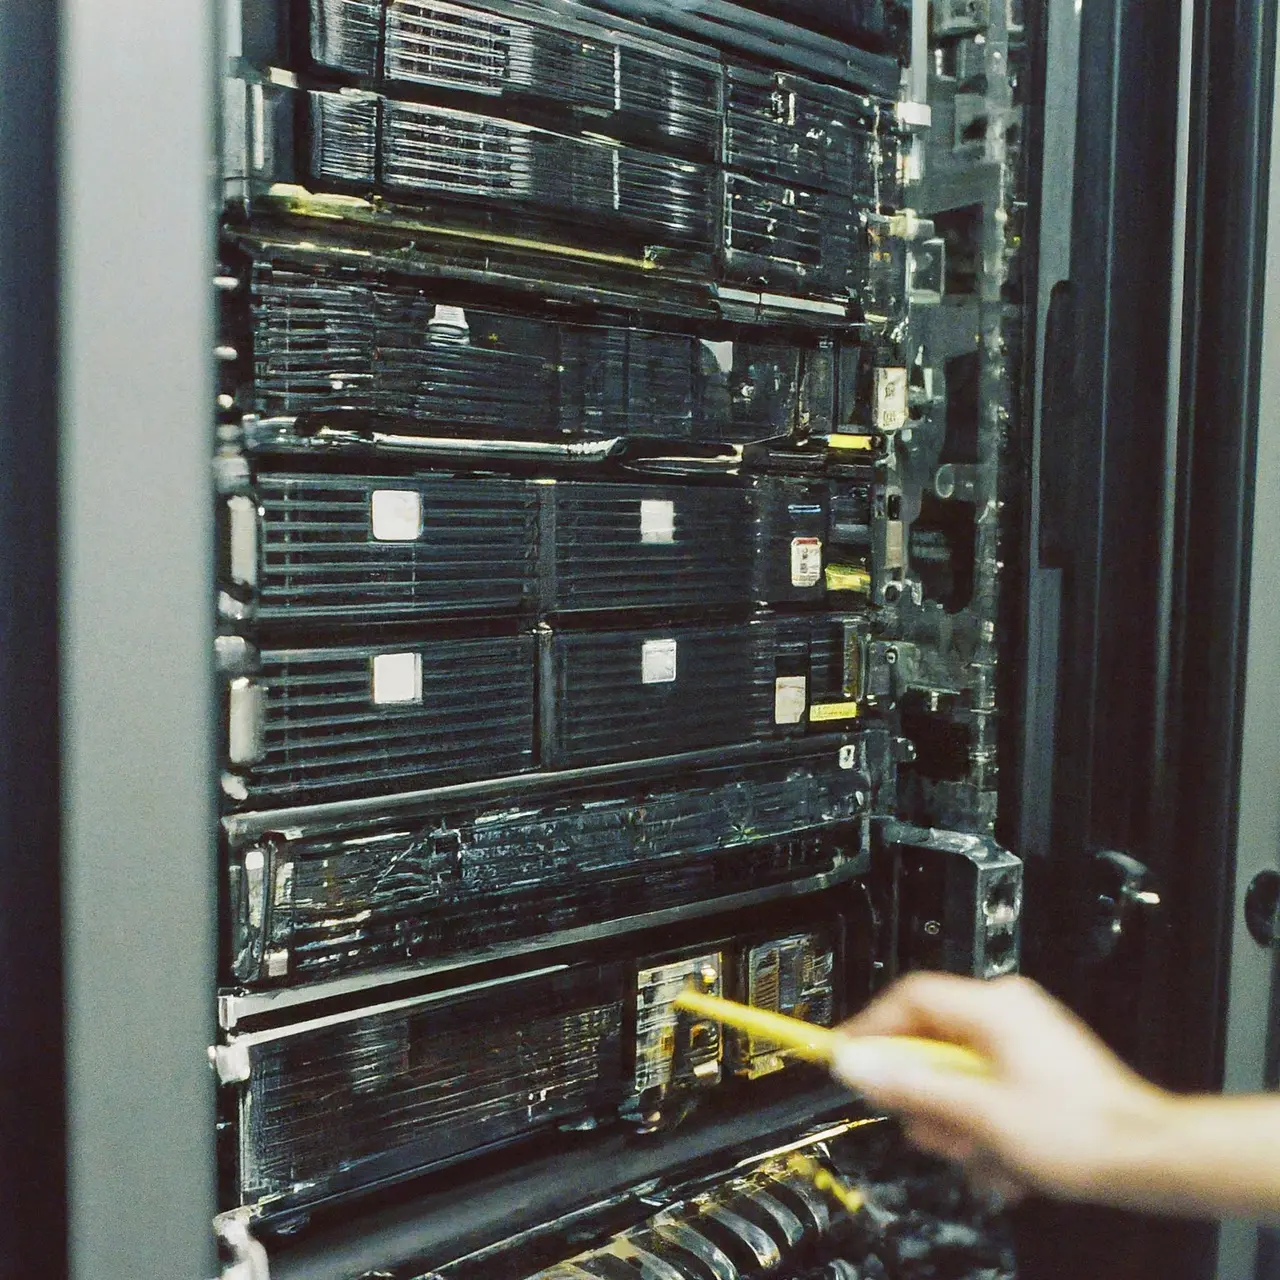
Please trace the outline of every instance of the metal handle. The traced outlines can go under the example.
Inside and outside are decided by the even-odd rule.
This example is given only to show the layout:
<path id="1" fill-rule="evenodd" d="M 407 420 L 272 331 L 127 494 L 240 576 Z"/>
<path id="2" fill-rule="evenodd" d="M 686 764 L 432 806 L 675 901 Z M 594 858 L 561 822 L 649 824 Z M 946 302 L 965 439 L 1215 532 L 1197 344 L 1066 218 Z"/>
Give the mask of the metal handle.
<path id="1" fill-rule="evenodd" d="M 1092 941 L 1093 958 L 1096 962 L 1108 959 L 1115 953 L 1136 917 L 1160 906 L 1160 894 L 1149 887 L 1150 872 L 1146 865 L 1129 855 L 1113 850 L 1106 850 L 1095 855 L 1095 871 L 1099 884 Z"/>

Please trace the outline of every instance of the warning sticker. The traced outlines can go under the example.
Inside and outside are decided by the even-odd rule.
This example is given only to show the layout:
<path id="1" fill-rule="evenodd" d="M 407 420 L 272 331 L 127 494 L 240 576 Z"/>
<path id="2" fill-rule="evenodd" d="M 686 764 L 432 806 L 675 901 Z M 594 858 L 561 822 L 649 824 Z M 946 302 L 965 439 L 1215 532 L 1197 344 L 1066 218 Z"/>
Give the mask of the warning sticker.
<path id="1" fill-rule="evenodd" d="M 816 586 L 822 578 L 822 540 L 815 537 L 797 537 L 791 541 L 791 583 L 793 587 L 806 588 Z"/>
<path id="2" fill-rule="evenodd" d="M 775 723 L 781 725 L 799 724 L 803 719 L 807 708 L 807 679 L 802 676 L 786 676 L 775 679 Z"/>

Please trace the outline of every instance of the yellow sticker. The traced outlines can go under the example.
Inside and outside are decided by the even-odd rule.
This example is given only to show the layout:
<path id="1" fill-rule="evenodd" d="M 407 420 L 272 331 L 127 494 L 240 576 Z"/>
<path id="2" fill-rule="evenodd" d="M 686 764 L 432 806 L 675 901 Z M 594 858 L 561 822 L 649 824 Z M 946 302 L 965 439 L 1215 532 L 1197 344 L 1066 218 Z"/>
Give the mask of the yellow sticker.
<path id="1" fill-rule="evenodd" d="M 841 702 L 837 703 L 812 704 L 809 709 L 809 717 L 810 723 L 834 722 L 857 719 L 860 715 L 860 708 L 858 702 Z"/>
<path id="2" fill-rule="evenodd" d="M 875 437 L 867 434 L 853 434 L 837 433 L 828 437 L 828 444 L 830 448 L 840 450 L 863 451 L 870 451 L 874 450 Z"/>
<path id="3" fill-rule="evenodd" d="M 869 595 L 871 588 L 871 575 L 867 569 L 856 566 L 828 565 L 825 570 L 825 586 L 830 591 L 849 591 Z"/>

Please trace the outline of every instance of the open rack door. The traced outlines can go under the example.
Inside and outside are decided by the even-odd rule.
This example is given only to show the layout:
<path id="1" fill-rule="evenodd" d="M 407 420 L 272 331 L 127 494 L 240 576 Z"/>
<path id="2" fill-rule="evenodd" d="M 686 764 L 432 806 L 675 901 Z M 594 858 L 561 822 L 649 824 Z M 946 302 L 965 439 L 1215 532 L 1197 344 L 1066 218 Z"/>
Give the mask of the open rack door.
<path id="1" fill-rule="evenodd" d="M 1258 216 L 1263 228 L 1257 247 L 1255 352 L 1258 366 L 1255 437 L 1242 452 L 1246 495 L 1242 526 L 1250 551 L 1242 566 L 1245 617 L 1239 638 L 1244 657 L 1238 687 L 1240 700 L 1236 818 L 1231 834 L 1235 874 L 1227 883 L 1226 1011 L 1221 1043 L 1224 1088 L 1231 1093 L 1280 1088 L 1277 1049 L 1280 1015 L 1277 1010 L 1275 902 L 1280 879 L 1280 623 L 1280 510 L 1273 498 L 1280 490 L 1280 153 L 1273 143 L 1258 169 Z M 1244 1223 L 1229 1223 L 1219 1232 L 1218 1279 L 1249 1275 L 1265 1280 L 1280 1276 L 1280 1244 L 1275 1231 Z M 1280 75 L 1260 77 L 1257 111 L 1265 121 L 1269 116 L 1273 140 L 1280 115 Z M 1270 69 L 1270 52 L 1260 51 L 1259 72 Z"/>
<path id="2" fill-rule="evenodd" d="M 1267 377 L 1264 279 L 1275 35 L 1271 8 L 1190 0 L 1177 7 L 1124 2 L 1079 6 L 1080 78 L 1069 269 L 1058 284 L 1046 273 L 1044 384 L 1032 500 L 1028 693 L 1018 823 L 1037 859 L 1028 870 L 1027 970 L 1077 1007 L 1137 1069 L 1172 1087 L 1190 1090 L 1261 1085 L 1267 963 L 1238 917 L 1253 874 L 1275 862 L 1275 716 L 1265 704 L 1274 686 L 1274 533 L 1263 494 L 1275 450 L 1258 376 Z M 1041 1207 L 1026 1211 L 1021 1256 L 1026 1276 L 1209 1276 L 1220 1236 L 1212 1224 L 1155 1222 L 1127 1215 Z M 1224 1277 L 1251 1274 L 1254 1232 L 1227 1228 L 1221 1235 Z M 1058 8 L 1058 30 L 1069 30 L 1069 3 Z"/>

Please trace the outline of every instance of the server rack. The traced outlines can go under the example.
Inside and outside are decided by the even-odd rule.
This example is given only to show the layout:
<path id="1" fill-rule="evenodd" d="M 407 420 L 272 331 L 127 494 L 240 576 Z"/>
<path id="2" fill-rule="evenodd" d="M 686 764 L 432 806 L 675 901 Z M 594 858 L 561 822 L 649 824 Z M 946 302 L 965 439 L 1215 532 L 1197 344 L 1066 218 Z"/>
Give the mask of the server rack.
<path id="1" fill-rule="evenodd" d="M 936 956 L 988 977 L 1017 967 L 1022 863 L 992 840 L 1001 424 L 1017 415 L 1006 355 L 1019 339 L 1018 299 L 1001 288 L 1019 240 L 1017 68 L 1025 57 L 1022 20 L 996 5 L 856 21 L 875 48 L 735 6 L 714 6 L 712 19 L 665 6 L 398 3 L 253 3 L 237 12 L 224 91 L 226 205 L 221 226 L 218 431 L 220 852 L 226 884 L 218 1043 L 221 1232 L 255 1232 L 281 1268 L 296 1242 L 369 1199 L 504 1161 L 519 1171 L 538 1137 L 594 1162 L 617 1125 L 653 1138 L 739 1110 L 742 1144 L 779 1142 L 750 1119 L 753 1101 L 813 1089 L 773 1047 L 674 1017 L 669 1001 L 688 980 L 829 1022 L 866 999 L 879 974 Z M 643 1250 L 626 1231 L 581 1266 L 610 1269 L 630 1249 L 666 1275 L 692 1243 L 790 1266 L 794 1252 L 853 1247 L 824 1216 L 814 1241 L 762 1186 L 748 1208 L 651 1225 L 680 1235 Z M 401 1270 L 469 1267 L 471 1261 L 415 1255 L 386 1261 Z M 489 1239 L 495 1267 L 519 1272 L 520 1254 Z M 820 48 L 824 80 L 802 74 Z"/>
<path id="2" fill-rule="evenodd" d="M 72 1021 L 85 1047 L 84 1052 L 72 1055 L 70 1071 L 73 1096 L 80 1098 L 75 1113 L 84 1119 L 85 1126 L 78 1139 L 80 1153 L 79 1173 L 73 1184 L 72 1206 L 73 1218 L 79 1215 L 77 1264 L 87 1274 L 110 1274 L 113 1269 L 128 1265 L 135 1270 L 152 1266 L 158 1274 L 172 1273 L 176 1258 L 192 1258 L 191 1272 L 198 1275 L 207 1269 L 195 1227 L 210 1207 L 201 1187 L 207 1167 L 185 1159 L 168 1168 L 152 1165 L 149 1175 L 164 1178 L 166 1212 L 162 1215 L 150 1213 L 148 1222 L 141 1221 L 140 1203 L 131 1198 L 123 1205 L 109 1194 L 102 1175 L 104 1161 L 97 1160 L 93 1145 L 95 1137 L 103 1143 L 114 1159 L 117 1152 L 127 1149 L 126 1128 L 138 1124 L 137 1099 L 139 1095 L 156 1110 L 158 1123 L 173 1125 L 171 1132 L 184 1134 L 184 1140 L 202 1141 L 178 1114 L 189 1110 L 191 1100 L 200 1096 L 194 1073 L 185 1076 L 189 1089 L 180 1097 L 164 1084 L 157 1083 L 154 1090 L 138 1089 L 134 1091 L 131 1111 L 126 1115 L 119 1106 L 109 1105 L 95 1109 L 84 1105 L 92 1094 L 87 1083 L 97 1078 L 104 1048 L 115 1045 L 117 1055 L 111 1060 L 142 1061 L 138 1049 L 138 1035 L 159 1027 L 176 1036 L 179 1042 L 172 1057 L 157 1055 L 158 1060 L 190 1063 L 187 1053 L 194 1035 L 177 1026 L 171 1008 L 184 1009 L 203 1021 L 205 1015 L 194 1011 L 203 1009 L 207 996 L 203 982 L 196 979 L 195 966 L 172 966 L 170 953 L 163 954 L 164 964 L 160 969 L 165 981 L 173 984 L 175 1003 L 163 1016 L 155 1005 L 144 1002 L 123 1006 L 130 1017 L 119 1021 L 121 1004 L 76 999 L 75 991 L 86 992 L 91 975 L 87 973 L 82 951 L 78 953 L 73 949 L 69 984 L 72 990 Z M 115 27 L 71 24 L 72 48 L 87 52 L 91 47 L 97 60 L 92 67 L 84 65 L 74 78 L 86 96 L 73 98 L 74 106 L 68 108 L 68 118 L 77 123 L 74 138 L 83 139 L 89 135 L 78 131 L 90 127 L 88 85 L 106 96 L 109 86 L 88 73 L 101 68 L 105 51 L 120 52 L 115 40 L 125 35 L 136 37 L 143 33 L 127 24 L 130 16 L 138 22 L 156 17 L 144 6 L 136 7 L 128 14 L 114 13 Z M 99 805 L 95 829 L 101 831 L 115 830 L 115 821 L 137 810 L 126 803 L 115 793 L 95 792 L 85 789 L 83 770 L 94 760 L 105 761 L 118 753 L 118 743 L 90 737 L 81 740 L 78 755 L 72 757 L 72 766 L 82 780 L 70 783 L 71 802 L 85 803 L 96 794 Z M 93 859 L 82 841 L 84 826 L 69 825 L 67 877 L 71 900 L 86 911 L 101 901 L 97 894 L 106 891 L 105 868 Z M 198 372 L 195 355 L 205 345 L 202 335 L 186 335 L 200 340 L 184 343 L 180 335 L 184 332 L 176 323 L 178 317 L 202 314 L 195 302 L 194 270 L 186 280 L 192 294 L 182 304 L 175 304 L 173 313 L 155 312 L 157 327 L 147 338 L 157 341 L 165 334 L 186 352 L 192 363 L 187 365 L 187 390 L 192 394 L 184 406 L 188 412 L 207 402 L 199 392 L 202 375 Z M 204 771 L 199 751 L 192 757 L 184 750 L 175 754 L 161 749 L 147 762 L 159 770 L 163 766 L 174 770 L 172 786 L 168 789 L 185 822 L 204 808 L 193 780 Z M 140 351 L 129 339 L 105 325 L 87 325 L 68 340 L 68 364 L 79 372 L 72 376 L 85 378 L 84 387 L 96 385 L 88 379 L 88 374 L 102 369 L 104 364 L 81 366 L 82 352 L 95 352 L 99 361 L 105 361 L 106 346 L 112 345 L 118 358 L 121 348 L 131 351 L 137 359 Z M 207 909 L 209 905 L 208 877 L 198 870 L 203 863 L 198 855 L 193 855 L 196 874 L 182 882 L 198 902 L 188 900 L 184 909 L 190 914 L 184 919 L 180 912 L 170 918 L 174 923 L 185 924 L 187 920 L 205 922 L 192 929 L 183 928 L 183 935 L 188 944 L 187 958 L 194 960 L 203 952 L 208 959 Z M 137 206 L 122 203 L 107 210 L 112 215 L 96 223 L 90 221 L 86 212 L 83 220 L 72 220 L 72 235 L 82 235 L 81 256 L 70 258 L 70 297 L 75 297 L 76 281 L 85 281 L 86 262 L 95 260 L 86 247 L 96 242 L 91 238 L 112 228 L 112 217 L 119 219 L 115 229 L 137 226 Z M 127 492 L 127 482 L 118 487 L 112 482 L 116 477 L 102 465 L 102 456 L 96 456 L 94 467 L 72 468 L 72 475 L 78 478 L 66 502 L 68 509 L 83 511 L 82 503 L 97 499 L 113 508 L 120 492 Z M 175 520 L 164 528 L 165 555 L 159 558 L 172 569 L 178 562 L 178 552 L 185 546 L 194 553 L 183 563 L 196 574 L 190 581 L 201 581 L 207 572 L 198 563 L 209 558 L 198 547 L 192 548 L 174 536 L 180 532 L 179 522 Z M 173 119 L 170 137 L 174 147 L 171 153 L 156 151 L 152 157 L 154 163 L 179 164 L 179 134 L 187 162 L 192 162 L 186 146 L 200 129 L 183 127 L 201 116 L 200 108 L 194 105 L 192 115 Z M 85 173 L 95 179 L 100 170 L 87 171 L 80 168 L 111 154 L 108 145 L 113 139 L 103 136 L 106 127 L 100 124 L 95 140 L 102 146 L 79 142 L 81 149 L 70 152 L 72 173 Z M 115 847 L 116 871 L 132 856 L 152 867 L 157 859 L 144 857 L 149 846 L 138 840 L 140 832 L 151 833 L 156 829 L 145 823 L 141 829 L 136 824 Z M 110 602 L 87 593 L 100 566 L 91 574 L 86 564 L 83 577 L 72 576 L 67 596 L 70 602 L 93 600 L 95 607 L 94 623 L 104 619 Z M 1234 34 L 1233 15 L 1206 11 L 1200 15 L 1209 21 L 1198 38 L 1204 43 L 1194 46 L 1202 50 L 1213 42 L 1208 38 L 1215 33 L 1218 42 Z M 207 67 L 208 48 L 202 35 L 199 48 L 184 43 L 185 58 L 174 58 L 174 47 L 167 47 L 171 67 L 189 72 Z M 144 421 L 132 423 L 138 433 L 139 449 L 129 451 L 129 461 L 136 465 L 138 458 L 148 452 L 142 445 L 143 440 L 161 439 L 159 420 L 148 417 Z M 101 963 L 105 954 L 111 954 L 112 941 L 109 936 L 96 936 L 93 959 L 97 981 L 107 986 L 116 980 L 107 973 L 110 967 Z M 68 712 L 70 732 L 74 735 L 92 722 L 87 719 L 87 704 L 76 705 L 86 686 L 75 683 L 64 687 L 78 692 Z M 157 42 L 202 28 L 199 22 L 187 25 L 179 21 L 196 15 L 173 13 L 175 27 L 155 27 L 152 31 Z M 196 657 L 194 648 L 176 650 L 187 654 L 187 660 L 180 665 L 187 674 L 200 673 L 192 688 L 206 679 L 208 664 L 205 656 Z M 1248 767 L 1256 762 L 1265 775 L 1266 754 L 1254 755 L 1260 748 L 1265 754 L 1265 744 L 1260 744 L 1251 735 L 1245 759 L 1245 777 L 1249 779 Z M 84 459 L 88 455 L 81 436 L 70 434 L 66 451 L 74 458 Z M 1266 638 L 1265 621 L 1254 612 L 1251 643 L 1263 647 Z M 84 634 L 77 627 L 88 626 L 88 615 L 81 611 L 79 625 L 73 608 L 69 624 L 73 639 Z M 1257 945 L 1240 940 L 1242 968 L 1259 954 L 1250 948 Z M 1100 51 L 1104 44 L 1098 32 L 1106 27 L 1100 20 L 1099 26 L 1086 41 L 1086 46 Z M 83 553 L 88 553 L 94 541 L 76 531 L 73 544 Z M 180 729 L 185 743 L 200 741 L 202 735 L 187 723 Z M 192 237 L 184 249 L 203 254 L 194 248 L 199 243 L 192 220 L 183 224 Z M 202 78 L 198 75 L 183 82 L 195 98 L 201 93 Z M 124 287 L 132 280 L 137 288 L 138 277 L 121 270 L 112 283 Z M 1239 260 L 1234 250 L 1223 258 L 1248 275 L 1248 262 Z M 131 936 L 126 956 L 133 964 L 138 961 L 137 940 Z M 1268 563 L 1267 556 L 1254 555 L 1254 573 L 1264 573 Z M 69 934 L 77 933 L 78 909 L 73 905 L 67 928 Z M 1266 53 L 1266 39 L 1258 39 L 1257 46 L 1247 45 L 1260 59 Z M 170 482 L 191 483 L 193 471 L 180 471 Z M 189 854 L 201 847 L 200 837 L 193 830 L 192 841 L 185 845 Z M 1239 582 L 1239 574 L 1223 573 L 1214 579 L 1220 582 Z M 1192 314 L 1199 317 L 1203 306 L 1198 295 L 1189 305 Z M 1223 313 L 1240 315 L 1240 307 L 1225 303 Z M 1248 428 L 1250 413 L 1246 405 L 1240 416 L 1242 426 Z M 96 549 L 107 556 L 112 544 L 104 539 Z M 141 580 L 158 594 L 161 583 L 147 581 L 144 573 Z M 147 629 L 159 633 L 159 618 L 152 618 Z M 1259 810 L 1253 813 L 1251 820 L 1265 824 L 1266 819 Z M 135 51 L 140 59 L 149 46 L 141 41 Z M 1253 856 L 1266 860 L 1265 846 L 1260 845 Z M 1205 883 L 1223 884 L 1222 880 L 1215 876 L 1206 878 Z M 1263 462 L 1268 456 L 1263 435 L 1264 446 L 1258 455 Z M 85 23 L 91 15 L 78 14 L 77 22 Z M 180 619 L 185 611 L 175 611 L 167 616 Z M 174 493 L 192 494 L 193 489 L 174 489 Z M 197 695 L 190 705 L 198 707 L 203 702 Z M 1258 802 L 1262 804 L 1267 793 L 1264 789 L 1258 795 Z M 70 522 L 69 529 L 77 531 L 84 526 Z M 1232 663 L 1222 663 L 1223 672 L 1232 670 Z M 123 698 L 125 682 L 122 678 L 118 687 Z M 174 99 L 192 105 L 192 97 Z M 1266 520 L 1261 505 L 1258 509 L 1259 520 Z M 156 747 L 164 747 L 152 736 L 149 741 Z M 88 184 L 88 190 L 97 190 L 96 180 Z M 155 679 L 155 672 L 147 669 L 147 679 Z M 204 943 L 192 946 L 191 939 L 202 939 Z M 115 65 L 113 71 L 128 70 L 125 66 Z M 137 742 L 143 742 L 147 735 L 137 734 Z M 199 1000 L 194 998 L 197 987 L 201 989 Z M 1097 21 L 1099 11 L 1093 10 L 1091 16 Z M 170 1233 L 188 1231 L 185 1237 Z M 1206 106 L 1206 115 L 1217 115 Z M 84 671 L 83 667 L 73 666 L 72 671 Z M 146 366 L 149 370 L 157 367 L 148 361 Z M 1246 460 L 1247 450 L 1237 456 Z M 200 183 L 197 178 L 192 185 L 199 189 Z M 720 1134 L 718 1139 L 723 1142 L 728 1135 Z M 191 616 L 201 616 L 197 607 Z M 138 157 L 138 171 L 144 171 Z M 140 883 L 152 883 L 140 876 Z M 183 454 L 190 463 L 193 455 Z M 195 1171 L 194 1181 L 186 1180 Z M 369 1264 L 376 1265 L 376 1260 L 370 1257 Z M 1243 1274 L 1226 1270 L 1223 1274 Z M 122 972 L 137 972 L 126 967 Z M 170 324 L 159 323 L 166 318 Z M 1217 527 L 1213 521 L 1207 527 Z M 147 113 L 147 121 L 154 119 Z M 1238 608 L 1230 616 L 1238 614 Z"/>

